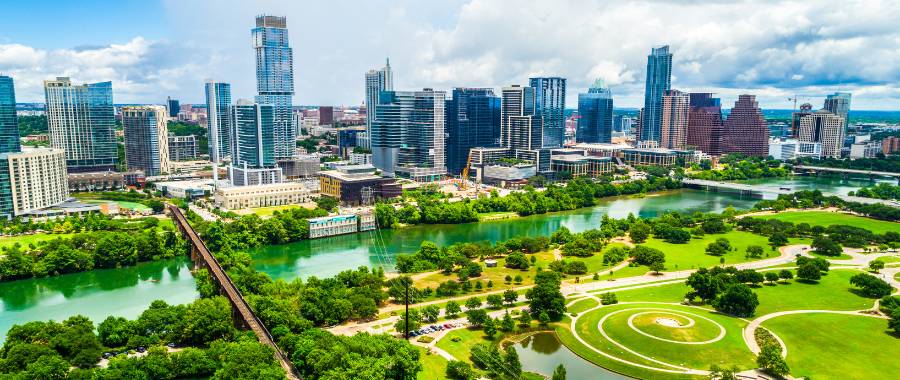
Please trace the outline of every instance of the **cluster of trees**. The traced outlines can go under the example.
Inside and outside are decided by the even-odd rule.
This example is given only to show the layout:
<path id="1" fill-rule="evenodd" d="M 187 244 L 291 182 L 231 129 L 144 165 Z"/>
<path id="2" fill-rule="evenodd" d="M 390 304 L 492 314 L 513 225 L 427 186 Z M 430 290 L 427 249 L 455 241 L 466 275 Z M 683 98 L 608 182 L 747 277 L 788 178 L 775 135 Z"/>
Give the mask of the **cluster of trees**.
<path id="1" fill-rule="evenodd" d="M 900 208 L 879 204 L 865 204 L 853 202 L 847 202 L 835 196 L 829 197 L 824 196 L 819 190 L 805 190 L 787 194 L 779 195 L 777 199 L 773 200 L 765 200 L 758 202 L 754 205 L 754 209 L 781 211 L 790 208 L 836 207 L 873 218 L 890 221 L 900 221 Z"/>
<path id="2" fill-rule="evenodd" d="M 852 193 L 851 191 L 849 195 L 854 195 L 862 197 L 893 200 L 900 200 L 900 186 L 894 185 L 887 183 L 880 183 L 870 187 L 864 187 Z"/>
<path id="3" fill-rule="evenodd" d="M 435 243 L 428 241 L 423 241 L 417 251 L 412 254 L 402 254 L 397 256 L 395 266 L 398 272 L 405 273 L 421 272 L 440 269 L 447 275 L 459 267 L 461 272 L 460 280 L 464 281 L 471 277 L 478 277 L 480 270 L 472 271 L 476 264 L 470 260 L 506 256 L 506 266 L 511 268 L 528 269 L 530 259 L 526 259 L 525 254 L 531 254 L 546 250 L 549 246 L 549 239 L 543 236 L 537 237 L 524 236 L 509 239 L 492 245 L 488 242 L 470 243 L 472 242 L 456 243 L 447 247 L 438 247 Z M 462 272 L 466 268 L 468 273 Z"/>
<path id="4" fill-rule="evenodd" d="M 704 168 L 699 165 L 692 167 L 695 171 L 689 174 L 689 177 L 699 179 L 719 181 L 726 180 L 738 180 L 759 178 L 782 177 L 791 176 L 791 169 L 783 166 L 781 162 L 777 160 L 759 157 L 749 157 L 739 154 L 729 154 L 724 156 L 720 159 L 719 163 L 724 165 L 724 168 L 719 170 L 711 170 L 711 168 Z"/>
<path id="5" fill-rule="evenodd" d="M 577 178 L 563 185 L 550 185 L 543 191 L 538 192 L 532 186 L 526 186 L 525 191 L 513 193 L 502 197 L 495 191 L 486 196 L 482 196 L 475 200 L 465 199 L 460 202 L 450 202 L 443 197 L 434 196 L 434 194 L 419 192 L 411 195 L 415 197 L 416 205 L 405 203 L 398 209 L 388 204 L 376 205 L 376 220 L 381 227 L 390 227 L 401 223 L 405 224 L 466 223 L 478 220 L 478 213 L 499 212 L 515 212 L 522 216 L 575 209 L 594 205 L 596 198 L 628 194 L 633 194 L 680 188 L 681 182 L 665 177 L 658 177 L 653 179 L 634 181 L 622 184 L 597 183 L 585 178 Z"/>
<path id="6" fill-rule="evenodd" d="M 765 276 L 753 270 L 738 270 L 733 267 L 715 267 L 710 269 L 702 268 L 690 275 L 686 283 L 692 290 L 685 295 L 686 299 L 691 300 L 698 298 L 705 302 L 709 303 L 718 311 L 740 317 L 751 317 L 759 303 L 757 296 L 746 283 L 755 284 L 763 282 Z"/>
<path id="7" fill-rule="evenodd" d="M 893 289 L 890 284 L 874 276 L 864 273 L 858 273 L 850 278 L 850 283 L 859 288 L 860 293 L 867 297 L 876 298 L 886 297 L 892 293 Z"/>
<path id="8" fill-rule="evenodd" d="M 511 346 L 506 347 L 502 353 L 497 345 L 482 344 L 474 344 L 470 350 L 470 358 L 473 364 L 486 372 L 487 376 L 492 379 L 510 380 L 521 379 L 523 373 L 521 364 L 516 350 Z"/>
<path id="9" fill-rule="evenodd" d="M 551 271 L 539 271 L 535 277 L 535 286 L 529 289 L 526 293 L 526 297 L 529 302 L 529 310 L 531 317 L 537 319 L 543 323 L 547 321 L 559 321 L 563 316 L 566 310 L 565 299 L 560 290 L 561 280 L 558 273 Z"/>
<path id="10" fill-rule="evenodd" d="M 797 161 L 801 164 L 813 166 L 866 170 L 893 172 L 900 172 L 900 156 L 896 155 L 891 155 L 884 157 L 849 159 L 839 159 L 831 158 L 821 159 L 803 158 Z"/>
<path id="11" fill-rule="evenodd" d="M 186 245 L 180 237 L 172 231 L 151 227 L 140 232 L 100 231 L 81 233 L 68 238 L 59 237 L 55 239 L 42 241 L 28 247 L 23 247 L 17 243 L 9 247 L 4 247 L 0 259 L 0 281 L 5 281 L 36 277 L 50 276 L 91 270 L 97 268 L 112 268 L 134 265 L 139 262 L 169 258 L 186 252 Z"/>
<path id="12" fill-rule="evenodd" d="M 826 259 L 820 258 L 811 258 L 800 256 L 796 258 L 797 269 L 797 278 L 807 282 L 814 282 L 819 280 L 823 273 L 827 273 L 829 270 L 830 264 Z"/>
<path id="13" fill-rule="evenodd" d="M 49 219 L 44 221 L 38 221 L 31 219 L 25 220 L 18 218 L 0 221 L 0 231 L 4 235 L 16 235 L 34 232 L 45 232 L 63 234 L 90 231 L 115 230 L 127 229 L 130 224 L 119 220 L 113 220 L 108 216 L 98 213 L 93 213 L 80 216 L 69 216 L 62 218 Z"/>
<path id="14" fill-rule="evenodd" d="M 309 237 L 308 218 L 327 216 L 327 211 L 318 208 L 312 209 L 299 207 L 275 212 L 271 218 L 263 219 L 254 214 L 239 217 L 230 222 L 217 221 L 207 224 L 201 223 L 194 226 L 202 232 L 205 243 L 214 252 L 227 248 L 238 250 L 244 250 L 264 245 L 282 244 L 298 241 Z"/>
<path id="15" fill-rule="evenodd" d="M 849 225 L 811 226 L 807 223 L 795 223 L 773 219 L 746 217 L 738 220 L 737 225 L 740 229 L 769 237 L 770 242 L 773 247 L 787 244 L 789 238 L 813 238 L 812 246 L 820 254 L 831 256 L 841 255 L 841 245 L 856 248 L 872 245 L 879 245 L 890 246 L 900 244 L 900 232 L 894 231 L 888 231 L 883 234 L 876 234 L 866 229 Z"/>
<path id="16" fill-rule="evenodd" d="M 889 321 L 888 327 L 893 330 L 895 334 L 900 334 L 900 297 L 896 296 L 883 296 L 879 303 L 880 309 L 883 313 L 891 318 Z"/>
<path id="17" fill-rule="evenodd" d="M 657 273 L 665 269 L 665 253 L 657 249 L 640 245 L 638 245 L 628 251 L 633 260 L 631 265 L 641 265 L 646 266 L 653 271 Z"/>
<path id="18" fill-rule="evenodd" d="M 302 376 L 308 379 L 414 379 L 423 366 L 419 363 L 420 351 L 405 340 L 399 340 L 387 335 L 371 335 L 363 332 L 352 336 L 337 336 L 319 329 L 309 329 L 299 333 L 287 333 L 279 337 L 279 345 L 288 355 Z"/>
<path id="19" fill-rule="evenodd" d="M 48 124 L 46 115 L 22 115 L 17 117 L 19 133 L 22 137 L 33 134 L 48 133 Z"/>
<path id="20" fill-rule="evenodd" d="M 553 262 L 549 265 L 549 269 L 561 273 L 566 274 L 577 275 L 586 274 L 588 271 L 586 264 L 582 261 L 575 260 L 571 261 L 565 260 L 558 260 Z"/>
<path id="21" fill-rule="evenodd" d="M 728 210 L 722 214 L 703 213 L 685 214 L 674 212 L 668 213 L 654 219 L 635 221 L 628 224 L 628 234 L 632 241 L 637 244 L 643 243 L 652 233 L 655 238 L 676 244 L 686 243 L 694 236 L 702 236 L 706 234 L 720 234 L 729 232 L 732 228 L 726 220 L 734 211 Z"/>

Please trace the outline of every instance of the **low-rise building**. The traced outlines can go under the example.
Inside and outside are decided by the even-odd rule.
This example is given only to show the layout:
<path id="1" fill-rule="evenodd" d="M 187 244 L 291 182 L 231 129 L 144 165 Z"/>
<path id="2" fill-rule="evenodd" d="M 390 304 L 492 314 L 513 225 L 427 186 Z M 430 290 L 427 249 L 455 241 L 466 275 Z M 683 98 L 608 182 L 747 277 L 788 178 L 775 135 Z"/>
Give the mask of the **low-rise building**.
<path id="1" fill-rule="evenodd" d="M 581 155 L 567 154 L 565 155 L 554 155 L 551 159 L 551 170 L 554 172 L 569 172 L 573 177 L 587 176 L 593 178 L 597 178 L 614 171 L 615 165 L 611 157 L 600 157 Z"/>
<path id="2" fill-rule="evenodd" d="M 68 173 L 68 184 L 70 191 L 74 192 L 81 191 L 99 191 L 123 189 L 126 185 L 124 173 L 109 171 L 104 171 L 100 172 L 92 172 Z"/>
<path id="3" fill-rule="evenodd" d="M 156 189 L 162 192 L 164 196 L 171 198 L 186 199 L 192 199 L 212 194 L 214 189 L 214 180 L 210 179 L 198 179 L 196 180 L 169 181 L 153 183 Z"/>
<path id="4" fill-rule="evenodd" d="M 349 153 L 349 160 L 352 165 L 368 165 L 372 164 L 372 153 Z"/>
<path id="5" fill-rule="evenodd" d="M 886 155 L 893 154 L 900 151 L 900 137 L 892 136 L 884 138 L 881 142 L 882 146 L 882 152 Z"/>
<path id="6" fill-rule="evenodd" d="M 637 166 L 664 166 L 666 167 L 678 165 L 682 159 L 684 164 L 687 165 L 698 161 L 698 156 L 694 151 L 682 150 L 675 150 L 663 148 L 632 148 L 622 150 L 622 157 L 626 164 Z"/>
<path id="7" fill-rule="evenodd" d="M 588 155 L 600 157 L 621 157 L 624 150 L 629 149 L 633 149 L 633 146 L 626 144 L 593 143 L 581 143 L 574 145 L 574 148 L 584 150 Z"/>
<path id="8" fill-rule="evenodd" d="M 393 179 L 375 175 L 375 168 L 370 165 L 344 165 L 335 170 L 324 171 L 319 174 L 320 185 L 319 194 L 338 198 L 343 204 L 350 205 L 373 204 L 376 199 L 384 199 L 393 198 L 401 195 L 401 186 Z"/>
<path id="9" fill-rule="evenodd" d="M 208 171 L 212 170 L 212 163 L 206 160 L 191 160 L 189 161 L 172 161 L 169 166 L 171 174 L 177 174 L 190 173 L 202 171 Z"/>
<path id="10" fill-rule="evenodd" d="M 311 178 L 317 176 L 321 168 L 320 159 L 315 155 L 306 155 L 277 160 L 277 166 L 282 169 L 283 174 L 286 179 Z"/>
<path id="11" fill-rule="evenodd" d="M 821 155 L 821 144 L 817 142 L 806 142 L 795 139 L 788 139 L 772 138 L 769 142 L 769 155 L 774 159 L 784 161 L 792 160 L 797 158 L 806 157 L 818 159 Z"/>
<path id="12" fill-rule="evenodd" d="M 8 218 L 27 214 L 42 209 L 63 203 L 68 197 L 67 173 L 65 152 L 60 149 L 41 148 L 0 154 L 0 215 Z"/>
<path id="13" fill-rule="evenodd" d="M 537 166 L 530 162 L 528 163 L 522 163 L 510 164 L 500 163 L 491 165 L 487 165 L 481 168 L 481 179 L 484 183 L 497 185 L 501 187 L 513 187 L 526 183 L 528 178 L 535 176 L 537 173 Z"/>
<path id="14" fill-rule="evenodd" d="M 245 186 L 236 186 L 220 188 L 216 190 L 214 198 L 216 206 L 228 210 L 234 210 L 305 203 L 313 201 L 315 191 L 297 182 L 284 182 L 282 183 Z"/>
<path id="15" fill-rule="evenodd" d="M 880 153 L 882 153 L 882 144 L 877 142 L 867 141 L 863 142 L 857 143 L 851 145 L 849 155 L 850 158 L 875 158 Z"/>
<path id="16" fill-rule="evenodd" d="M 309 227 L 309 237 L 312 239 L 345 234 L 354 233 L 359 231 L 359 224 L 357 215 L 349 214 L 347 215 L 339 215 L 308 219 Z"/>

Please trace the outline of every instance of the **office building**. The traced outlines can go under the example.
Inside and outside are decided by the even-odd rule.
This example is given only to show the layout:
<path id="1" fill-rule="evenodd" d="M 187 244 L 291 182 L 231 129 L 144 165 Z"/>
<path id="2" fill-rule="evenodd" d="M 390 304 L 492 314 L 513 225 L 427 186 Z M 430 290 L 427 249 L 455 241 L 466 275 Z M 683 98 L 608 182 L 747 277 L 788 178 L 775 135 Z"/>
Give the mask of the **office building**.
<path id="1" fill-rule="evenodd" d="M 673 56 L 669 51 L 669 45 L 653 48 L 648 58 L 645 87 L 645 95 L 643 111 L 641 116 L 640 141 L 654 141 L 661 142 L 662 102 L 663 96 L 665 92 L 671 89 L 671 82 L 672 60 Z"/>
<path id="2" fill-rule="evenodd" d="M 343 205 L 372 205 L 377 199 L 388 199 L 400 196 L 402 192 L 401 185 L 397 183 L 395 179 L 375 175 L 375 167 L 368 165 L 346 165 L 334 170 L 324 171 L 319 173 L 320 186 L 319 191 L 321 195 L 333 197 L 340 200 Z"/>
<path id="3" fill-rule="evenodd" d="M 208 81 L 205 85 L 207 112 L 208 151 L 210 156 L 210 161 L 217 164 L 221 164 L 231 153 L 231 137 L 232 125 L 231 116 L 231 107 L 232 101 L 230 84 L 220 82 Z"/>
<path id="4" fill-rule="evenodd" d="M 281 183 L 227 187 L 221 187 L 215 190 L 214 199 L 216 206 L 227 210 L 237 210 L 251 208 L 279 206 L 312 202 L 314 190 L 307 187 L 303 184 L 298 182 L 285 182 Z"/>
<path id="5" fill-rule="evenodd" d="M 279 159 L 277 162 L 278 167 L 281 168 L 283 176 L 288 179 L 309 178 L 318 176 L 321 166 L 318 156 L 314 155 L 304 155 L 302 156 L 297 156 L 287 159 Z"/>
<path id="6" fill-rule="evenodd" d="M 817 159 L 821 157 L 821 144 L 817 142 L 805 142 L 794 139 L 771 138 L 769 144 L 769 156 L 776 160 L 787 161 L 793 160 L 799 158 L 813 158 Z"/>
<path id="7" fill-rule="evenodd" d="M 882 150 L 883 154 L 887 155 L 896 153 L 896 152 L 900 151 L 900 137 L 892 136 L 883 139 L 881 143 L 882 143 Z"/>
<path id="8" fill-rule="evenodd" d="M 193 160 L 197 159 L 198 152 L 198 148 L 196 136 L 192 135 L 182 136 L 176 136 L 170 134 L 168 138 L 169 153 L 170 167 L 172 162 Z"/>
<path id="9" fill-rule="evenodd" d="M 501 99 L 501 147 L 513 149 L 538 149 L 543 145 L 542 128 L 543 124 L 539 117 L 534 116 L 535 112 L 535 89 L 531 87 L 514 86 L 502 88 Z M 515 132 L 512 124 L 516 124 Z"/>
<path id="10" fill-rule="evenodd" d="M 146 176 L 155 176 L 165 173 L 169 173 L 169 141 L 167 123 L 167 108 L 160 106 L 127 106 L 122 108 L 122 121 L 124 129 L 125 145 L 125 158 L 128 170 L 139 170 L 144 172 Z"/>
<path id="11" fill-rule="evenodd" d="M 754 95 L 740 95 L 724 123 L 723 142 L 723 154 L 737 153 L 749 156 L 759 156 L 764 157 L 768 155 L 769 129 L 762 114 Z"/>
<path id="12" fill-rule="evenodd" d="M 622 159 L 626 164 L 634 166 L 663 166 L 668 167 L 678 165 L 680 158 L 686 166 L 698 161 L 696 152 L 687 150 L 675 150 L 663 148 L 642 147 L 622 149 Z"/>
<path id="13" fill-rule="evenodd" d="M 636 119 L 625 115 L 616 114 L 614 117 L 614 132 L 620 132 L 626 134 L 632 133 L 633 126 L 636 124 Z"/>
<path id="14" fill-rule="evenodd" d="M 690 109 L 688 117 L 688 122 L 686 134 L 686 147 L 690 149 L 696 149 L 713 156 L 718 156 L 722 154 L 723 123 L 720 99 L 713 97 L 711 93 L 689 93 Z"/>
<path id="15" fill-rule="evenodd" d="M 537 77 L 535 78 L 530 78 L 530 86 L 534 92 L 534 115 L 540 119 L 542 127 L 542 147 L 552 148 L 561 147 L 564 141 L 565 127 L 565 119 L 564 115 L 565 109 L 566 79 L 559 77 Z"/>
<path id="16" fill-rule="evenodd" d="M 849 152 L 849 157 L 853 159 L 860 158 L 876 158 L 880 152 L 882 154 L 882 144 L 872 141 L 863 142 L 851 144 Z"/>
<path id="17" fill-rule="evenodd" d="M 820 143 L 822 156 L 826 158 L 840 158 L 845 136 L 844 124 L 844 118 L 826 110 L 819 110 L 800 119 L 800 127 L 798 133 L 798 139 L 803 142 Z"/>
<path id="18" fill-rule="evenodd" d="M 824 110 L 828 111 L 844 119 L 844 126 L 845 134 L 849 123 L 849 112 L 851 104 L 851 93 L 843 92 L 837 92 L 827 96 L 824 105 Z"/>
<path id="19" fill-rule="evenodd" d="M 660 127 L 660 135 L 659 146 L 663 148 L 674 149 L 685 149 L 690 107 L 690 98 L 687 94 L 677 90 L 669 90 L 664 93 L 662 101 L 662 115 Z"/>
<path id="20" fill-rule="evenodd" d="M 445 109 L 446 113 L 445 121 L 447 138 L 446 143 L 447 167 L 450 174 L 460 174 L 467 164 L 470 149 L 477 147 L 486 147 L 499 146 L 500 124 L 500 98 L 494 95 L 493 90 L 488 88 L 455 88 L 452 92 L 452 98 L 446 101 Z"/>
<path id="21" fill-rule="evenodd" d="M 613 101 L 610 90 L 604 87 L 602 81 L 598 79 L 589 89 L 587 93 L 582 93 L 578 95 L 578 114 L 575 141 L 578 143 L 611 143 L 613 127 Z"/>
<path id="22" fill-rule="evenodd" d="M 318 109 L 319 125 L 329 125 L 333 124 L 335 120 L 334 113 L 334 106 L 320 106 Z"/>
<path id="23" fill-rule="evenodd" d="M 256 26 L 252 31 L 253 46 L 256 54 L 256 71 L 258 95 L 256 99 L 256 103 L 272 105 L 273 109 L 273 136 L 274 158 L 285 158 L 293 156 L 296 146 L 297 128 L 292 119 L 292 98 L 294 93 L 293 74 L 293 60 L 285 17 L 262 15 L 256 17 Z"/>
<path id="24" fill-rule="evenodd" d="M 387 174 L 409 178 L 419 181 L 435 181 L 446 173 L 445 141 L 445 92 L 425 88 L 421 91 L 381 91 L 376 108 L 376 117 L 371 130 L 371 149 L 375 166 Z"/>
<path id="25" fill-rule="evenodd" d="M 231 156 L 232 160 L 229 169 L 229 177 L 235 186 L 257 185 L 281 182 L 282 178 L 281 169 L 276 166 L 274 126 L 275 107 L 270 104 L 260 104 L 248 99 L 240 99 L 232 108 L 231 120 L 233 125 L 231 134 L 232 140 Z"/>
<path id="26" fill-rule="evenodd" d="M 78 85 L 74 85 L 68 77 L 59 77 L 54 80 L 44 81 L 47 121 L 52 147 L 65 151 L 69 172 L 107 171 L 115 169 L 118 160 L 117 145 L 115 134 L 115 118 L 112 95 L 112 82 L 106 82 Z"/>
<path id="27" fill-rule="evenodd" d="M 800 119 L 805 116 L 809 115 L 813 113 L 812 109 L 812 105 L 808 103 L 805 103 L 800 106 L 800 110 L 792 113 L 791 128 L 791 137 L 795 139 L 799 136 Z"/>
<path id="28" fill-rule="evenodd" d="M 173 118 L 177 118 L 180 111 L 180 105 L 179 100 L 169 97 L 168 96 L 166 106 L 167 104 L 168 117 Z"/>
<path id="29" fill-rule="evenodd" d="M 17 120 L 16 107 L 16 102 L 13 78 L 6 76 L 0 76 L 0 153 L 13 152 L 17 152 L 21 150 Z"/>
<path id="30" fill-rule="evenodd" d="M 0 216 L 10 218 L 27 214 L 34 211 L 61 204 L 68 198 L 67 166 L 66 153 L 59 149 L 49 148 L 40 148 L 0 153 Z"/>
<path id="31" fill-rule="evenodd" d="M 384 68 L 376 70 L 370 70 L 365 74 L 366 118 L 366 129 L 367 133 L 371 134 L 372 125 L 376 117 L 376 109 L 378 102 L 380 91 L 393 91 L 393 76 L 388 58 Z M 369 148 L 369 145 L 358 145 L 365 148 Z"/>

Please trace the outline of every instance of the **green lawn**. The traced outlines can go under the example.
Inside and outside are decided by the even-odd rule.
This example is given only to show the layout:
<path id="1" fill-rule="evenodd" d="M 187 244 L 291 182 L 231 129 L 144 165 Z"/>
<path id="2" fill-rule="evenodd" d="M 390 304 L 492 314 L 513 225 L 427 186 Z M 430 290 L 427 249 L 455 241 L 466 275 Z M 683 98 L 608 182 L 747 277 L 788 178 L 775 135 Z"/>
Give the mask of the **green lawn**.
<path id="1" fill-rule="evenodd" d="M 437 354 L 430 354 L 426 348 L 418 346 L 416 346 L 420 352 L 420 361 L 423 366 L 423 370 L 418 373 L 417 378 L 421 380 L 442 379 L 446 379 L 445 373 L 448 360 Z"/>
<path id="2" fill-rule="evenodd" d="M 86 203 L 96 204 L 107 203 L 117 203 L 120 208 L 133 210 L 139 212 L 150 211 L 151 208 L 143 204 L 135 202 L 125 201 L 118 201 L 99 199 L 82 199 Z"/>
<path id="3" fill-rule="evenodd" d="M 753 245 L 764 247 L 764 256 L 760 259 L 777 256 L 779 253 L 770 248 L 766 237 L 743 231 L 732 231 L 724 234 L 709 234 L 699 238 L 693 238 L 685 244 L 674 244 L 653 238 L 648 239 L 643 245 L 661 250 L 666 254 L 666 271 L 674 271 L 720 265 L 720 259 L 725 258 L 725 265 L 754 261 L 745 257 L 747 247 Z M 719 238 L 728 239 L 732 247 L 736 248 L 720 257 L 705 254 L 706 247 Z"/>
<path id="4" fill-rule="evenodd" d="M 31 244 L 36 244 L 42 241 L 52 240 L 58 238 L 65 238 L 73 236 L 75 234 L 51 234 L 43 233 L 41 234 L 9 236 L 0 237 L 0 247 L 8 247 L 13 245 L 16 243 L 20 243 L 23 247 L 27 247 Z"/>
<path id="5" fill-rule="evenodd" d="M 787 361 L 793 377 L 808 376 L 814 379 L 882 379 L 895 378 L 900 371 L 900 338 L 890 335 L 886 331 L 888 321 L 871 317 L 831 314 L 801 314 L 778 317 L 765 322 L 763 326 L 776 333 L 786 343 L 788 350 Z"/>
<path id="6" fill-rule="evenodd" d="M 482 330 L 464 328 L 453 330 L 447 334 L 435 345 L 453 355 L 457 360 L 464 361 L 471 363 L 469 352 L 471 347 L 477 343 L 487 342 L 487 340 Z M 458 342 L 453 341 L 454 336 L 460 338 Z"/>
<path id="7" fill-rule="evenodd" d="M 261 217 L 269 216 L 273 215 L 277 211 L 282 211 L 302 207 L 301 205 L 291 204 L 293 205 L 287 205 L 273 206 L 254 208 L 249 209 L 248 211 Z"/>
<path id="8" fill-rule="evenodd" d="M 485 268 L 483 263 L 479 262 L 483 267 L 482 275 L 476 278 L 472 278 L 471 281 L 483 281 L 485 286 L 488 281 L 493 281 L 493 286 L 492 290 L 499 290 L 533 284 L 533 280 L 536 273 L 536 266 L 540 266 L 546 270 L 553 260 L 553 256 L 552 252 L 541 252 L 534 254 L 525 256 L 535 256 L 538 261 L 527 270 L 512 269 L 505 267 L 505 258 L 501 258 L 497 259 L 497 267 Z M 416 288 L 422 288 L 429 287 L 433 289 L 437 288 L 440 283 L 450 280 L 458 281 L 457 273 L 446 275 L 442 273 L 436 273 L 423 277 L 415 282 Z M 517 274 L 523 278 L 523 282 L 519 285 L 514 282 L 508 284 L 504 282 L 507 275 L 515 278 Z"/>
<path id="9" fill-rule="evenodd" d="M 838 224 L 849 225 L 866 229 L 876 233 L 883 233 L 889 231 L 900 231 L 900 223 L 896 223 L 836 212 L 818 211 L 793 211 L 789 212 L 783 212 L 771 215 L 758 216 L 761 218 L 770 218 L 795 223 L 807 223 L 813 226 L 817 225 L 826 226 Z"/>
<path id="10" fill-rule="evenodd" d="M 576 302 L 570 306 L 567 307 L 567 312 L 579 314 L 587 310 L 596 306 L 598 302 L 590 298 L 586 298 Z"/>

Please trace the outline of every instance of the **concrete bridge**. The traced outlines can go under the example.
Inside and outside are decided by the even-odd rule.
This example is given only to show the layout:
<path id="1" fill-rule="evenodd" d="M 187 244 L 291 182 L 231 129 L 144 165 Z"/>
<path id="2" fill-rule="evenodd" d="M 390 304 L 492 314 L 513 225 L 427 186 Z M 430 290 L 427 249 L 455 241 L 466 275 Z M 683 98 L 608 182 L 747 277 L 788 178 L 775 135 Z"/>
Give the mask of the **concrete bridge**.
<path id="1" fill-rule="evenodd" d="M 829 172 L 840 173 L 848 176 L 852 174 L 869 176 L 870 178 L 875 177 L 891 177 L 897 179 L 900 184 L 900 173 L 893 172 L 877 171 L 870 170 L 852 169 L 839 168 L 799 165 L 793 167 L 794 172 L 795 171 L 815 173 L 824 172 Z"/>
<path id="2" fill-rule="evenodd" d="M 293 380 L 300 379 L 292 363 L 276 344 L 270 333 L 262 322 L 255 314 L 232 281 L 189 223 L 180 209 L 176 206 L 170 204 L 166 207 L 176 226 L 190 245 L 190 254 L 195 270 L 201 266 L 207 269 L 210 275 L 219 288 L 222 295 L 228 299 L 232 307 L 232 312 L 235 323 L 254 332 L 260 342 L 273 348 L 275 353 L 275 357 L 284 370 L 287 378 Z"/>
<path id="3" fill-rule="evenodd" d="M 765 193 L 782 195 L 783 194 L 791 194 L 798 191 L 791 188 L 768 185 L 754 185 L 731 182 L 727 182 L 693 179 L 686 179 L 681 182 L 688 187 L 697 188 L 708 190 L 713 189 L 725 189 L 738 191 L 743 194 L 758 194 Z M 867 204 L 882 204 L 895 207 L 900 207 L 900 202 L 895 201 L 852 196 L 841 194 L 823 192 L 822 194 L 826 196 L 834 196 L 840 198 L 845 201 Z"/>

